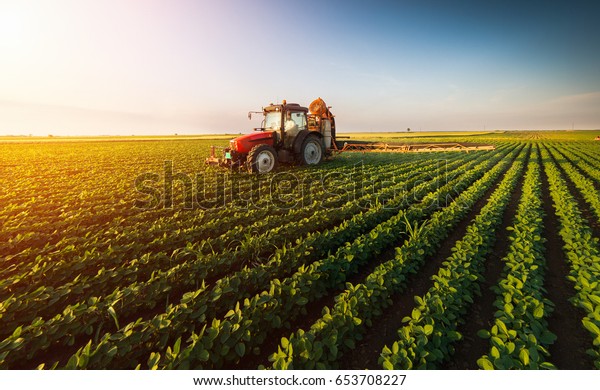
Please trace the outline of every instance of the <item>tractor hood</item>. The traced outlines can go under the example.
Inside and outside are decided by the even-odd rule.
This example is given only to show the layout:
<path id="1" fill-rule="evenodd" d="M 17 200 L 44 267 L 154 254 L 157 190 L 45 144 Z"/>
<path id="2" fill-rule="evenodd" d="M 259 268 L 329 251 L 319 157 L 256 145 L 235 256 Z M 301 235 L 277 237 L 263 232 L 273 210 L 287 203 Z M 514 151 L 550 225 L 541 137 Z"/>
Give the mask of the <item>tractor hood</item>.
<path id="1" fill-rule="evenodd" d="M 271 146 L 275 144 L 276 131 L 268 131 L 262 132 L 248 134 L 235 138 L 230 141 L 230 148 L 238 153 L 249 153 L 252 148 L 257 145 L 261 144 L 265 144 Z"/>

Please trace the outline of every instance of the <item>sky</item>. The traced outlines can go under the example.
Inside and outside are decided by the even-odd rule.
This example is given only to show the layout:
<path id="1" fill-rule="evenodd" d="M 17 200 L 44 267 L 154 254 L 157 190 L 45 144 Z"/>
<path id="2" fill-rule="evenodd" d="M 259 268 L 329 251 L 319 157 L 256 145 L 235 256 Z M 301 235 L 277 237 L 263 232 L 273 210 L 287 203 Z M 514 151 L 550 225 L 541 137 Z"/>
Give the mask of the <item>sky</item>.
<path id="1" fill-rule="evenodd" d="M 404 131 L 548 129 L 600 129 L 600 1 L 480 1 L 422 0 L 371 1 L 177 0 L 0 0 L 0 135 L 116 135 L 228 133 L 248 132 L 261 121 L 247 119 L 247 112 L 285 99 L 306 106 L 318 96 L 324 99 L 335 115 L 338 131 Z"/>

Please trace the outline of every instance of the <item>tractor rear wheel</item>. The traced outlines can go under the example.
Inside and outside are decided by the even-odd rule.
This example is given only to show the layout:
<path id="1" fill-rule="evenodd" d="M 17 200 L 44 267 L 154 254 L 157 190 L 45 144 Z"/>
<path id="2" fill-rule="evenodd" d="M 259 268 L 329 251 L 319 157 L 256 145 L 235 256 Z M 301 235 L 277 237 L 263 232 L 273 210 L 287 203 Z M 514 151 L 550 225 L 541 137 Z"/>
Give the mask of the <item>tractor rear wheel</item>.
<path id="1" fill-rule="evenodd" d="M 267 173 L 272 171 L 276 168 L 277 164 L 277 154 L 274 148 L 268 145 L 263 144 L 261 145 L 257 145 L 252 148 L 247 157 L 247 164 L 248 168 L 251 173 Z"/>
<path id="2" fill-rule="evenodd" d="M 313 135 L 308 135 L 305 139 L 302 144 L 298 158 L 300 165 L 315 165 L 320 164 L 323 158 L 324 150 L 322 141 L 318 137 Z"/>

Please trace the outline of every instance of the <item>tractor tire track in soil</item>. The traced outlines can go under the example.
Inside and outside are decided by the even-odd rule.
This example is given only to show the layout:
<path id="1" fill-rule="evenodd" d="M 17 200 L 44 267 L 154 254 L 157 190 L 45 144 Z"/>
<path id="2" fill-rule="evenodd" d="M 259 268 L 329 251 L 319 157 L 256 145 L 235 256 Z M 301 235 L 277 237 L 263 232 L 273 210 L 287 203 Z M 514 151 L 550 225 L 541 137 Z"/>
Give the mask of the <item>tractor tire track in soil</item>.
<path id="1" fill-rule="evenodd" d="M 491 195 L 501 183 L 503 176 L 513 164 L 516 158 L 510 163 L 494 184 L 486 192 L 482 198 L 476 202 L 469 214 L 453 228 L 438 250 L 436 254 L 426 261 L 417 274 L 412 274 L 406 282 L 408 287 L 403 291 L 392 296 L 393 306 L 389 307 L 385 316 L 375 320 L 372 327 L 368 329 L 362 341 L 358 343 L 356 349 L 343 355 L 340 360 L 340 369 L 381 369 L 378 363 L 379 356 L 384 345 L 392 345 L 397 339 L 397 330 L 403 326 L 402 318 L 410 315 L 414 305 L 414 297 L 424 295 L 432 285 L 431 277 L 437 273 L 441 265 L 451 254 L 456 242 L 464 237 L 467 228 L 485 205 Z"/>
<path id="2" fill-rule="evenodd" d="M 509 234 L 506 229 L 512 225 L 520 202 L 525 174 L 523 173 L 519 178 L 508 205 L 504 212 L 502 222 L 496 234 L 499 238 L 495 240 L 494 246 L 487 257 L 483 274 L 483 279 L 480 285 L 481 295 L 469 308 L 466 315 L 466 323 L 458 327 L 457 331 L 464 337 L 455 345 L 455 351 L 451 361 L 446 362 L 441 368 L 445 369 L 478 369 L 477 360 L 489 351 L 489 341 L 480 338 L 476 333 L 481 329 L 489 329 L 494 321 L 496 294 L 492 291 L 492 287 L 497 285 L 501 279 L 504 264 L 502 259 L 508 251 L 510 245 Z M 530 149 L 524 161 L 524 166 L 526 167 L 531 153 L 536 152 Z"/>
<path id="3" fill-rule="evenodd" d="M 544 169 L 542 169 L 542 198 L 545 216 L 544 221 L 544 231 L 547 267 L 544 284 L 547 298 L 554 303 L 555 307 L 548 319 L 549 330 L 557 336 L 557 340 L 549 348 L 551 362 L 559 369 L 593 369 L 593 364 L 591 358 L 585 351 L 593 344 L 591 338 L 583 327 L 581 320 L 585 315 L 583 311 L 572 304 L 568 299 L 576 294 L 573 283 L 567 279 L 570 269 L 568 260 L 564 254 L 563 247 L 564 243 L 559 235 L 560 226 L 559 221 L 554 209 L 549 187 L 548 178 Z M 572 194 L 577 192 L 571 189 Z"/>

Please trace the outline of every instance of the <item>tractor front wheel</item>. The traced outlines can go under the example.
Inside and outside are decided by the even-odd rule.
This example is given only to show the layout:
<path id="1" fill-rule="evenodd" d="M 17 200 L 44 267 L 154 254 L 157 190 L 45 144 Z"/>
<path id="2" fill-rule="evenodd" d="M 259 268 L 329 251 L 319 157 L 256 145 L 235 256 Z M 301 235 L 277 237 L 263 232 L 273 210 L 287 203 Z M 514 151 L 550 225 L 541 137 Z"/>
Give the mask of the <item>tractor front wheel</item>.
<path id="1" fill-rule="evenodd" d="M 247 157 L 247 164 L 248 168 L 251 173 L 268 173 L 272 171 L 276 168 L 277 164 L 277 154 L 274 148 L 268 145 L 257 145 L 252 148 Z"/>

